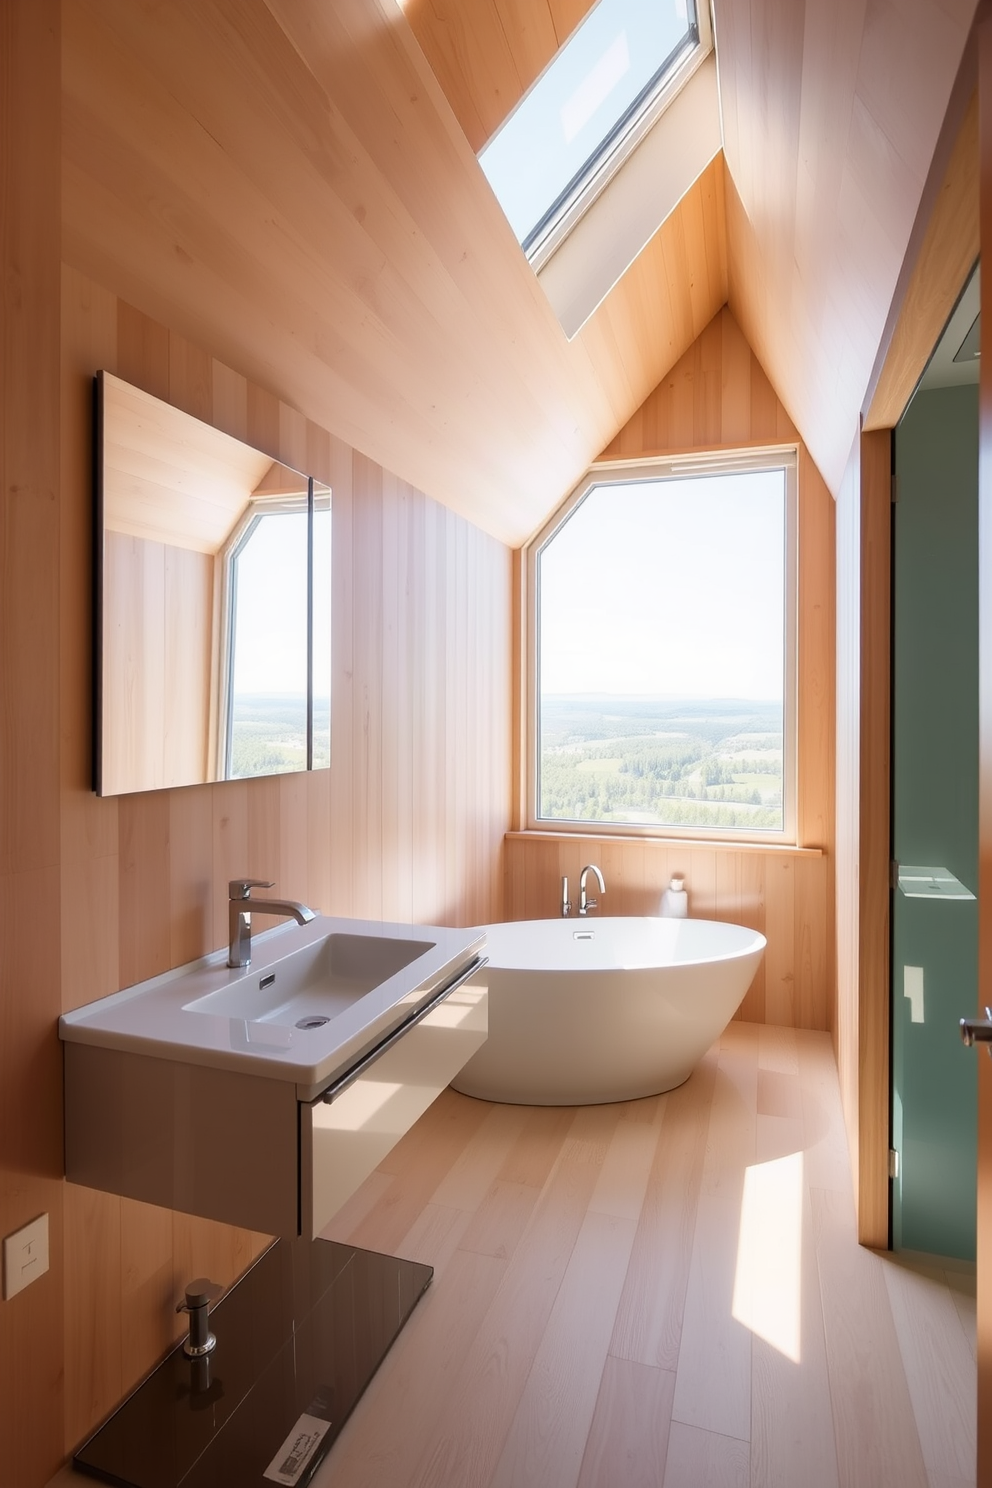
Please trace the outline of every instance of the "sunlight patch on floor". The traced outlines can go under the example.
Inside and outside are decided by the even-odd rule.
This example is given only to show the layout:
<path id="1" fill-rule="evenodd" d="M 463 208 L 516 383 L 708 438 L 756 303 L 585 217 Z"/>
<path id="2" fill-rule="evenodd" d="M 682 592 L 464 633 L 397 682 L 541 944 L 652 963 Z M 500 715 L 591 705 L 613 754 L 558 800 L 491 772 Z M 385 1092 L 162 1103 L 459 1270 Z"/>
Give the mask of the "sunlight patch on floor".
<path id="1" fill-rule="evenodd" d="M 797 1364 L 801 1360 L 801 1289 L 802 1263 L 803 1152 L 797 1153 L 746 1168 L 745 1174 L 732 1311 L 733 1317 Z"/>

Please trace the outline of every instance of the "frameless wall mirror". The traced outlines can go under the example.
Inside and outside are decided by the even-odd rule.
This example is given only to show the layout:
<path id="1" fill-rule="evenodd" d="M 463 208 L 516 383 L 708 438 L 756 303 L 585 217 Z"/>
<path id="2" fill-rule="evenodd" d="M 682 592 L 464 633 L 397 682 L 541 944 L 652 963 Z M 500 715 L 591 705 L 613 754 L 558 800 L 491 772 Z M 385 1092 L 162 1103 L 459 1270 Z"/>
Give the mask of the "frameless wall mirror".
<path id="1" fill-rule="evenodd" d="M 103 371 L 96 377 L 96 613 L 94 789 L 105 796 L 330 766 L 330 677 L 331 489 Z"/>

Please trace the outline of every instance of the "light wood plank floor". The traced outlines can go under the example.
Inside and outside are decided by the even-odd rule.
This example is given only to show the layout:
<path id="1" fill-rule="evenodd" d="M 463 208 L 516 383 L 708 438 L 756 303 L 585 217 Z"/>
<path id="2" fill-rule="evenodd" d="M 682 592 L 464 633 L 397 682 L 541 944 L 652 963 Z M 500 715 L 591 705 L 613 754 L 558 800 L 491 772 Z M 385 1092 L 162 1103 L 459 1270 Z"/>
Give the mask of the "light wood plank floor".
<path id="1" fill-rule="evenodd" d="M 328 1236 L 431 1263 L 436 1278 L 315 1478 L 315 1488 L 705 1488 L 973 1488 L 975 1444 L 974 1267 L 930 1257 L 876 1255 L 856 1244 L 848 1157 L 832 1049 L 826 1036 L 734 1023 L 684 1087 L 665 1096 L 618 1106 L 552 1109 L 494 1106 L 446 1092 L 333 1222 Z"/>
<path id="2" fill-rule="evenodd" d="M 329 1237 L 431 1263 L 436 1277 L 313 1480 L 316 1488 L 888 1488 L 973 1488 L 975 1480 L 975 1268 L 932 1257 L 875 1255 L 856 1244 L 848 1157 L 833 1053 L 828 1036 L 734 1023 L 679 1091 L 625 1105 L 561 1109 L 489 1105 L 446 1091 L 325 1231 Z M 86 1482 L 66 1468 L 56 1484 Z"/>

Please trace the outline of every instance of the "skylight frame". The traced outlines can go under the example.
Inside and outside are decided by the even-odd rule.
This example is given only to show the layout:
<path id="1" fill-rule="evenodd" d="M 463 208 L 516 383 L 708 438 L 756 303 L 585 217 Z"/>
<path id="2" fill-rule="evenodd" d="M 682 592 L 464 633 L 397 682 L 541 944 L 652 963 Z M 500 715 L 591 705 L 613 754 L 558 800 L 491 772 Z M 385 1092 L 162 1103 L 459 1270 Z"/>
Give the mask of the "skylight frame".
<path id="1" fill-rule="evenodd" d="M 594 202 L 713 49 L 713 36 L 709 0 L 685 0 L 690 16 L 688 35 L 682 39 L 640 91 L 591 156 L 584 163 L 520 243 L 535 272 L 539 272 Z M 486 151 L 513 120 L 518 111 L 540 85 L 560 55 L 561 48 L 479 153 L 480 163 Z"/>

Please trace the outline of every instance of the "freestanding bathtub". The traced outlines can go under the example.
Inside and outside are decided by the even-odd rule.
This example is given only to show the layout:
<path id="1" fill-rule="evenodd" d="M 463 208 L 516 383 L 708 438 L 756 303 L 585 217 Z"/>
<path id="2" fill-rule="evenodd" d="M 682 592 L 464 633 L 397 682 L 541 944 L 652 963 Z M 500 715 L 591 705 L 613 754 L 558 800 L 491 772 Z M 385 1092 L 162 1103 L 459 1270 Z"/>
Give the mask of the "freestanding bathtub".
<path id="1" fill-rule="evenodd" d="M 511 922 L 488 926 L 489 1037 L 451 1084 L 459 1092 L 488 1100 L 529 1105 L 591 1104 L 639 1098 L 672 1089 L 686 1080 L 702 1055 L 726 1026 L 744 998 L 767 943 L 760 933 L 737 925 L 692 919 L 602 917 Z"/>

